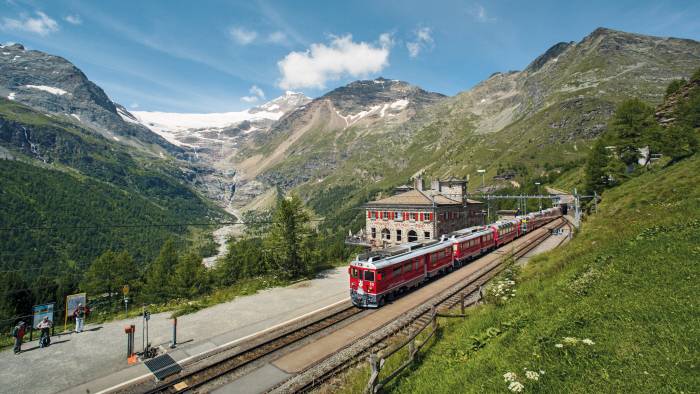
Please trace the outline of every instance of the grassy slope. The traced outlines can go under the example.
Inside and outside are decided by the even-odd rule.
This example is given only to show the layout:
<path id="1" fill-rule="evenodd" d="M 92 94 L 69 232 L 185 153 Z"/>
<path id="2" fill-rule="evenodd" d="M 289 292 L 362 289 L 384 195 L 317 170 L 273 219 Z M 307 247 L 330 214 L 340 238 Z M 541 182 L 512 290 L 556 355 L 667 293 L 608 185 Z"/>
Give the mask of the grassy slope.
<path id="1" fill-rule="evenodd" d="M 697 230 L 700 225 L 700 157 L 696 156 L 667 169 L 643 175 L 605 194 L 599 214 L 586 223 L 583 230 L 569 246 L 534 259 L 519 277 L 516 297 L 502 305 L 488 304 L 473 311 L 471 317 L 464 322 L 451 322 L 444 331 L 443 339 L 431 348 L 415 369 L 389 388 L 402 392 L 508 392 L 502 374 L 511 371 L 517 373 L 528 391 L 553 392 L 696 392 L 699 382 L 700 317 L 696 298 L 700 288 L 697 282 L 698 262 L 700 258 L 700 235 Z M 501 332 L 486 341 L 486 346 L 472 351 L 475 336 L 483 335 L 492 326 Z M 590 338 L 596 345 L 579 344 L 557 348 L 554 344 L 563 343 L 563 337 Z M 523 368 L 547 371 L 537 383 L 524 378 Z"/>

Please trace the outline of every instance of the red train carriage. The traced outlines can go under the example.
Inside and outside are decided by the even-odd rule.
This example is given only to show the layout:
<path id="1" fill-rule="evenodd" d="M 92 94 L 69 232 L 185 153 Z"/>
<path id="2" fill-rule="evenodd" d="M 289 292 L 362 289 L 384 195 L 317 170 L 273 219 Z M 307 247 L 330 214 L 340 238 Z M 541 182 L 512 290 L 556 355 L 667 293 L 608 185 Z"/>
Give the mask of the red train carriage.
<path id="1" fill-rule="evenodd" d="M 492 229 L 484 227 L 475 227 L 453 233 L 450 239 L 452 242 L 455 265 L 460 266 L 466 262 L 471 260 L 490 250 L 495 248 L 495 240 Z"/>
<path id="2" fill-rule="evenodd" d="M 398 255 L 384 257 L 378 256 L 363 257 L 359 256 L 350 265 L 350 293 L 353 304 L 362 307 L 377 307 L 383 305 L 387 299 L 411 288 L 418 286 L 428 278 L 451 269 L 453 264 L 452 244 L 448 240 L 431 245 L 420 247 Z"/>
<path id="3" fill-rule="evenodd" d="M 495 247 L 499 247 L 504 244 L 510 242 L 514 239 L 519 236 L 521 231 L 520 220 L 516 219 L 512 219 L 514 220 L 500 221 L 495 223 L 490 226 L 492 230 L 495 241 Z"/>

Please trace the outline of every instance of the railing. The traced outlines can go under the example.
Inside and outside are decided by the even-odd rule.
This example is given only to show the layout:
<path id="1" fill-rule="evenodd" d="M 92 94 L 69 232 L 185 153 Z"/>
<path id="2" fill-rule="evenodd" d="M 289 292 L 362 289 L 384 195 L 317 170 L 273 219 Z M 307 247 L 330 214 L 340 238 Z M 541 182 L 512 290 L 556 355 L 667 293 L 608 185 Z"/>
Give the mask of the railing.
<path id="1" fill-rule="evenodd" d="M 383 387 L 396 377 L 403 370 L 412 363 L 416 355 L 435 334 L 438 328 L 437 312 L 434 305 L 430 312 L 431 320 L 414 333 L 409 332 L 407 341 L 392 349 L 383 353 L 370 353 L 369 358 L 369 362 L 371 370 L 371 375 L 365 393 L 375 394 Z M 379 375 L 387 359 L 402 349 L 408 345 L 408 359 L 405 361 L 395 370 L 385 378 L 380 380 Z M 431 328 L 426 338 L 416 345 L 416 337 L 429 328 Z"/>

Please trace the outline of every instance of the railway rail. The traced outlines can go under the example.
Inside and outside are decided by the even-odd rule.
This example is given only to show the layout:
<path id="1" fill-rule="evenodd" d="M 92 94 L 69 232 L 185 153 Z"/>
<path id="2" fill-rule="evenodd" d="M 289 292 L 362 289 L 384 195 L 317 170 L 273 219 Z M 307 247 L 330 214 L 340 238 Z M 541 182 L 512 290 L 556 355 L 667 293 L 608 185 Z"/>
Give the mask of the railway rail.
<path id="1" fill-rule="evenodd" d="M 196 392 L 199 387 L 223 376 L 233 373 L 241 368 L 277 351 L 313 335 L 329 329 L 362 313 L 372 313 L 353 306 L 349 301 L 326 316 L 310 317 L 298 326 L 291 329 L 283 328 L 279 331 L 263 338 L 259 338 L 241 346 L 234 346 L 211 353 L 185 367 L 181 373 L 156 382 L 151 379 L 143 380 L 118 391 L 120 393 L 146 393 L 150 394 L 159 393 Z"/>

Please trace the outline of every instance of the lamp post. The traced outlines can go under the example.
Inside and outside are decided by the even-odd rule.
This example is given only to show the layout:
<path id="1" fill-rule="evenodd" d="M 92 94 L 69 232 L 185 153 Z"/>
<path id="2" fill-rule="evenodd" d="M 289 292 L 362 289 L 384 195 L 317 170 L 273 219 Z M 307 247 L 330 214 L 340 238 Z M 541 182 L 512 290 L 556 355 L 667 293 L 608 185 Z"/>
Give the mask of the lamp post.
<path id="1" fill-rule="evenodd" d="M 540 193 L 540 187 L 541 183 L 539 182 L 535 182 L 535 183 L 537 186 L 537 190 L 539 205 L 539 209 L 541 212 L 542 208 L 542 203 Z"/>
<path id="2" fill-rule="evenodd" d="M 483 193 L 484 183 L 485 183 L 484 180 L 485 169 L 479 169 L 476 171 L 482 175 L 482 191 Z"/>

